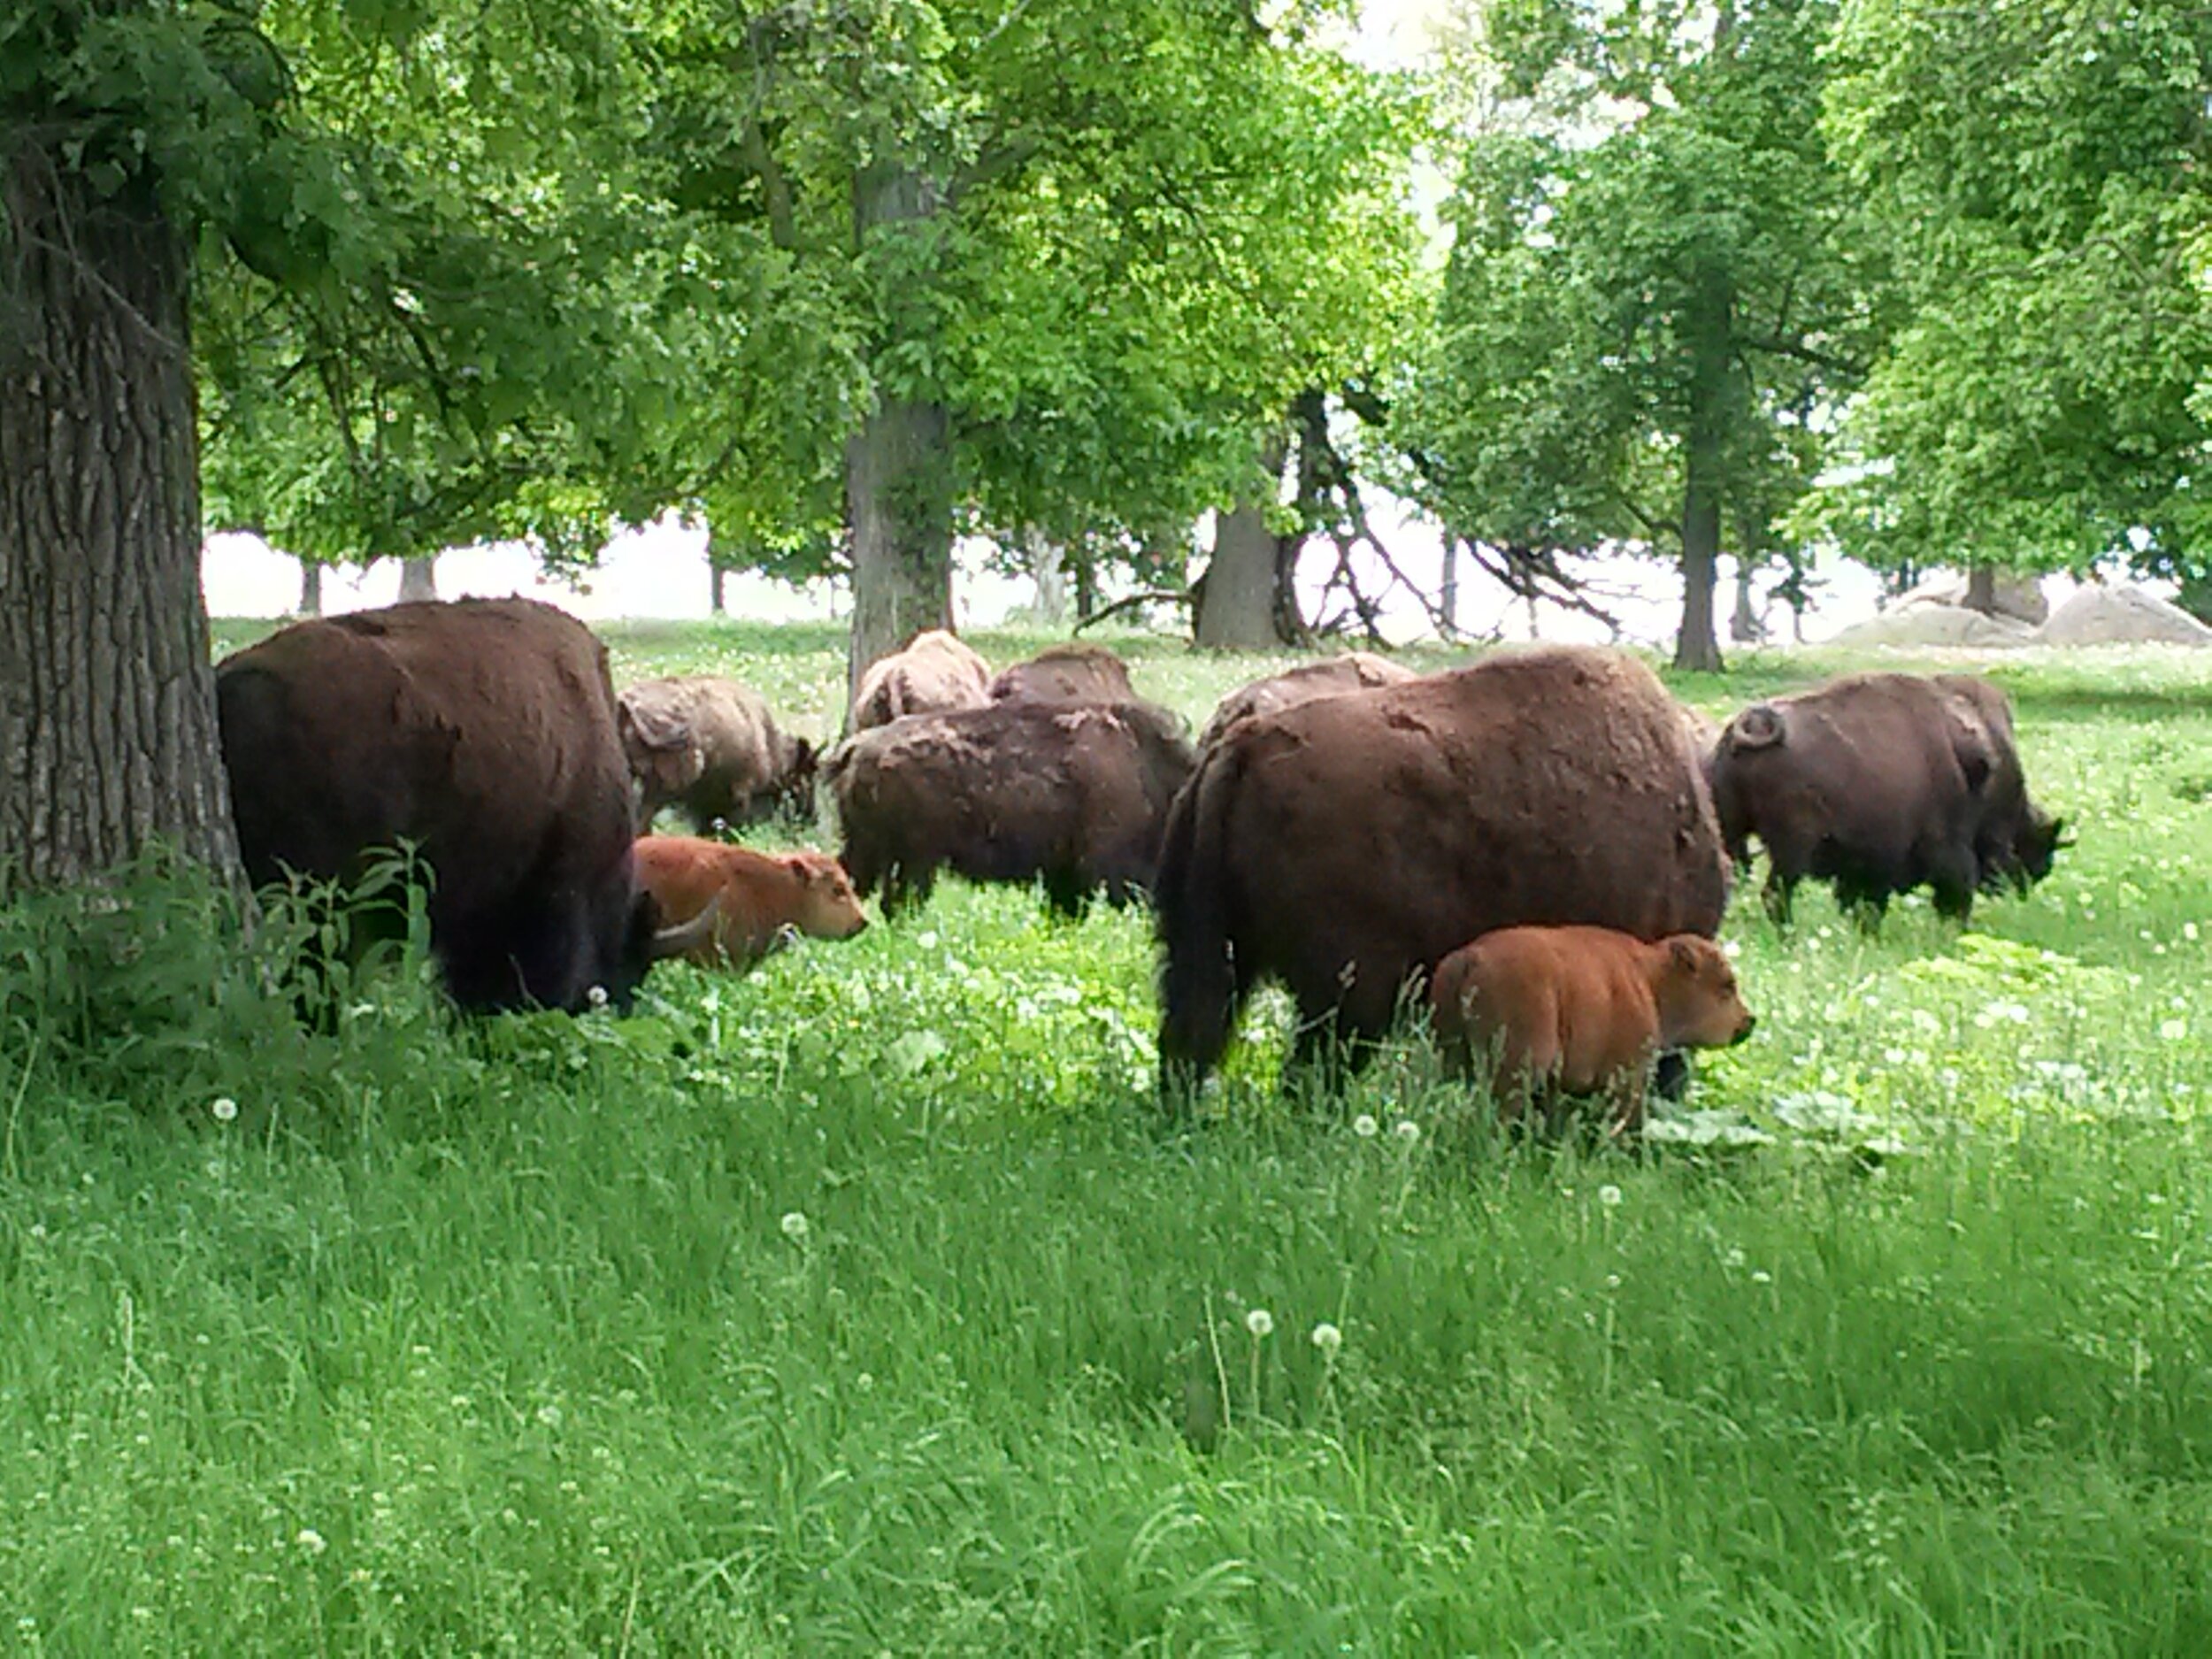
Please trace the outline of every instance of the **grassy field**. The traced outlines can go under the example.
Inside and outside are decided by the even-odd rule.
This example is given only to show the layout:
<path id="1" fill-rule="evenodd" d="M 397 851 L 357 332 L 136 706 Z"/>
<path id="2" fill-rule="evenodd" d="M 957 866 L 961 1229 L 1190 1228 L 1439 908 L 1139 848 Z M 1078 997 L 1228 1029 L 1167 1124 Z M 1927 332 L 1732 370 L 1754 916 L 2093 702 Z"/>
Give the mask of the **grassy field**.
<path id="1" fill-rule="evenodd" d="M 948 886 L 922 914 L 844 945 L 804 944 L 742 980 L 664 969 L 633 1017 L 456 1021 L 404 973 L 352 987 L 333 1033 L 303 1033 L 259 976 L 288 946 L 279 924 L 241 949 L 188 887 L 146 882 L 119 914 L 49 899 L 0 919 L 0 1651 L 58 1654 L 2212 1654 L 2212 664 L 2119 652 L 2007 662 L 2031 782 L 2082 834 L 2035 895 L 1986 903 L 1963 935 L 1911 901 L 1869 939 L 1810 892 L 1785 937 L 1742 895 L 1730 926 L 1759 1033 L 1717 1059 L 1640 1155 L 1499 1146 L 1411 1042 L 1392 1048 L 1340 1104 L 1286 1102 L 1273 1087 L 1283 1005 L 1264 998 L 1208 1119 L 1171 1127 L 1152 1107 L 1151 948 L 1137 914 L 1054 923 L 1032 895 Z M 644 626 L 611 631 L 619 675 L 712 667 L 741 672 L 817 733 L 829 729 L 842 664 L 829 630 Z M 1267 665 L 1122 637 L 1141 688 L 1192 713 Z M 1678 687 L 1715 714 L 1844 664 L 1796 656 Z M 995 661 L 1038 641 L 981 635 Z"/>

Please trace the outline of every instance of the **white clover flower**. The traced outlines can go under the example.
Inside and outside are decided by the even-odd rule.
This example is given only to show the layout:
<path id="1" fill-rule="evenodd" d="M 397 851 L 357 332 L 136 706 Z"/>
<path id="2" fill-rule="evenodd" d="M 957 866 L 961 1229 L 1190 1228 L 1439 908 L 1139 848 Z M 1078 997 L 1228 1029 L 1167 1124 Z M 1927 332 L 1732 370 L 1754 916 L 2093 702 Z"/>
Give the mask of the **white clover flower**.
<path id="1" fill-rule="evenodd" d="M 1310 1337 L 1313 1346 L 1326 1357 L 1333 1358 L 1341 1347 L 1343 1340 L 1342 1333 L 1334 1324 L 1322 1321 L 1314 1326 Z"/>
<path id="2" fill-rule="evenodd" d="M 784 1215 L 780 1223 L 781 1232 L 787 1238 L 795 1243 L 803 1243 L 808 1236 L 810 1229 L 808 1219 L 802 1211 L 794 1210 Z"/>
<path id="3" fill-rule="evenodd" d="M 2193 921 L 2184 923 L 2181 932 L 2184 939 L 2191 942 L 2196 942 L 2200 935 L 2198 924 Z"/>
<path id="4" fill-rule="evenodd" d="M 211 1115 L 219 1122 L 228 1123 L 236 1119 L 239 1107 L 234 1100 L 226 1095 L 213 1100 L 210 1106 Z"/>
<path id="5" fill-rule="evenodd" d="M 1731 1247 L 1726 1252 L 1724 1257 L 1724 1265 L 1730 1269 L 1740 1269 L 1746 1265 L 1747 1258 L 1745 1251 L 1740 1247 Z"/>
<path id="6" fill-rule="evenodd" d="M 1764 1270 L 1756 1270 L 1749 1275 L 1752 1283 L 1763 1286 L 1772 1283 L 1770 1273 Z"/>
<path id="7" fill-rule="evenodd" d="M 1354 1118 L 1352 1127 L 1355 1134 L 1362 1138 L 1371 1139 L 1379 1133 L 1379 1124 L 1374 1115 L 1362 1112 Z"/>
<path id="8" fill-rule="evenodd" d="M 1394 1125 L 1393 1133 L 1401 1141 L 1409 1145 L 1418 1141 L 1421 1133 L 1418 1125 L 1411 1118 L 1399 1120 Z"/>
<path id="9" fill-rule="evenodd" d="M 2181 1018 L 2170 1018 L 2161 1023 L 2158 1028 L 2158 1034 L 2162 1040 L 2171 1042 L 2183 1041 L 2187 1036 L 2187 1022 Z"/>
<path id="10" fill-rule="evenodd" d="M 1274 1327 L 1274 1321 L 1271 1311 L 1263 1308 L 1255 1308 L 1247 1312 L 1245 1322 L 1248 1330 L 1255 1339 L 1263 1339 L 1271 1333 Z"/>
<path id="11" fill-rule="evenodd" d="M 303 1527 L 297 1533 L 295 1541 L 299 1548 L 311 1557 L 320 1555 L 326 1548 L 326 1542 L 320 1533 L 311 1527 Z"/>
<path id="12" fill-rule="evenodd" d="M 1621 1286 L 1622 1282 L 1621 1276 L 1617 1273 L 1609 1273 L 1604 1279 L 1605 1286 L 1608 1290 L 1617 1290 Z"/>
<path id="13" fill-rule="evenodd" d="M 609 996 L 604 986 L 595 984 L 588 987 L 586 995 L 587 1003 L 594 1010 L 604 1009 L 609 1001 Z"/>
<path id="14" fill-rule="evenodd" d="M 563 1420 L 563 1413 L 557 1404 L 548 1403 L 540 1407 L 535 1413 L 536 1419 L 541 1425 L 549 1429 L 558 1429 Z"/>
<path id="15" fill-rule="evenodd" d="M 1607 1208 L 1617 1208 L 1623 1201 L 1624 1194 L 1621 1188 L 1617 1185 L 1608 1183 L 1600 1187 L 1597 1195 L 1601 1203 Z"/>

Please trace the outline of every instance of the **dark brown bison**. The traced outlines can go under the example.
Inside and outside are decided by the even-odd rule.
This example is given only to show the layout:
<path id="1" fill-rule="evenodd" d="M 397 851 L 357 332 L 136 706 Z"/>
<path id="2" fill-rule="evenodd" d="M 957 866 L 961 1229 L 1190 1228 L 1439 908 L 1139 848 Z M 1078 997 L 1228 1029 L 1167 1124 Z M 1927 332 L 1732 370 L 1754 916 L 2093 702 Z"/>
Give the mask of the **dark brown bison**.
<path id="1" fill-rule="evenodd" d="M 1560 648 L 1498 655 L 1464 669 L 1310 702 L 1236 723 L 1208 750 L 1170 815 L 1155 892 L 1163 954 L 1162 1078 L 1171 1087 L 1195 1081 L 1218 1060 L 1248 993 L 1265 978 L 1286 981 L 1300 1010 L 1299 1055 L 1311 1058 L 1333 1038 L 1362 1046 L 1387 1029 L 1408 987 L 1467 941 L 1503 926 L 1582 924 L 1611 927 L 1645 940 L 1718 929 L 1729 871 L 1678 705 L 1640 663 L 1609 650 Z"/>
<path id="2" fill-rule="evenodd" d="M 811 817 L 816 757 L 810 743 L 783 732 L 761 697 L 733 679 L 688 675 L 635 683 L 620 692 L 617 704 L 618 726 L 631 770 L 639 785 L 639 825 L 645 829 L 662 808 L 678 804 L 700 834 L 710 833 L 718 821 L 736 826 L 756 822 L 779 812 L 798 818 Z"/>
<path id="3" fill-rule="evenodd" d="M 576 1011 L 603 995 L 622 1007 L 654 958 L 689 948 L 688 932 L 657 929 L 657 911 L 634 872 L 630 777 L 618 734 L 604 649 L 581 624 L 543 603 L 520 599 L 411 604 L 293 625 L 225 660 L 217 669 L 220 732 L 245 870 L 260 885 L 293 872 L 328 880 L 357 877 L 365 856 L 403 841 L 415 842 L 435 882 L 427 902 L 433 945 L 455 1001 L 475 1010 L 534 1004 Z"/>
<path id="4" fill-rule="evenodd" d="M 1848 676 L 1807 693 L 1755 705 L 1730 721 L 1713 756 L 1712 788 L 1726 848 L 1739 866 L 1748 863 L 1750 838 L 1757 837 L 1770 861 L 1763 895 L 1770 916 L 1786 922 L 1795 886 L 1808 877 L 1832 882 L 1839 904 L 1878 918 L 1892 895 L 1926 884 L 1941 915 L 1967 918 L 1976 893 L 2008 883 L 2024 887 L 2048 872 L 2062 826 L 2028 802 L 2008 703 L 1996 686 L 1970 677 L 1876 672 Z"/>
<path id="5" fill-rule="evenodd" d="M 1405 682 L 1417 677 L 1412 670 L 1371 653 L 1353 650 L 1333 658 L 1303 664 L 1283 672 L 1256 680 L 1225 695 L 1216 708 L 1198 740 L 1201 750 L 1210 747 L 1233 721 L 1249 715 L 1270 713 L 1318 697 Z"/>
<path id="6" fill-rule="evenodd" d="M 1018 700 L 1071 703 L 1134 702 L 1138 699 L 1126 666 L 1116 654 L 1105 648 L 1081 641 L 1050 646 L 1033 658 L 1002 671 L 990 684 L 987 695 L 994 703 Z"/>
<path id="7" fill-rule="evenodd" d="M 1075 914 L 1100 887 L 1117 906 L 1151 884 L 1168 805 L 1190 773 L 1194 753 L 1177 718 L 1141 702 L 1078 704 L 1014 702 L 941 715 L 913 717 L 854 737 L 826 758 L 823 769 L 843 827 L 841 859 L 864 895 L 881 886 L 887 913 L 926 897 L 940 868 L 980 881 L 1026 881 L 1040 877 L 1055 908 Z"/>
<path id="8" fill-rule="evenodd" d="M 932 629 L 917 635 L 903 649 L 877 660 L 862 675 L 847 723 L 847 731 L 856 733 L 911 714 L 945 712 L 987 703 L 992 672 L 982 657 L 948 630 Z"/>

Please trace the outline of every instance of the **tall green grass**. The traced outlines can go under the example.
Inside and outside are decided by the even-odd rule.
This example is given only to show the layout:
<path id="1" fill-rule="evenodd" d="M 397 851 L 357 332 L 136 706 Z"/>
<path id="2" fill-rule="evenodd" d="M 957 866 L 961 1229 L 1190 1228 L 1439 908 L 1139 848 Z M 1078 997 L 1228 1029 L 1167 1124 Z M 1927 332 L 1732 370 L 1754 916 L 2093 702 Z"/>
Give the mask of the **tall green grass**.
<path id="1" fill-rule="evenodd" d="M 27 1653 L 1116 1653 L 2178 1654 L 2212 1652 L 2212 1191 L 2209 1187 L 2212 701 L 2195 669 L 2131 657 L 2008 670 L 2034 787 L 2084 822 L 2083 840 L 2037 895 L 1987 903 L 1964 935 L 1910 903 L 1868 938 L 1816 896 L 1785 936 L 1740 902 L 1729 930 L 1761 1027 L 1752 1043 L 1707 1062 L 1668 1139 L 1634 1155 L 1501 1143 L 1408 1040 L 1332 1103 L 1279 1096 L 1280 1002 L 1263 998 L 1238 1058 L 1194 1125 L 1153 1107 L 1151 948 L 1138 914 L 1049 921 L 1032 895 L 951 887 L 910 921 L 787 952 L 742 980 L 664 969 L 633 1018 L 454 1019 L 412 967 L 342 979 L 313 1023 L 296 1018 L 284 975 L 312 920 L 284 913 L 242 946 L 220 899 L 163 876 L 112 907 L 45 898 L 0 913 L 0 1647 Z M 615 636 L 623 671 L 723 666 L 795 687 L 836 684 L 831 635 L 689 629 Z M 1133 646 L 1140 685 L 1194 714 L 1257 665 Z M 1792 660 L 1685 689 L 1716 712 L 1809 672 Z"/>

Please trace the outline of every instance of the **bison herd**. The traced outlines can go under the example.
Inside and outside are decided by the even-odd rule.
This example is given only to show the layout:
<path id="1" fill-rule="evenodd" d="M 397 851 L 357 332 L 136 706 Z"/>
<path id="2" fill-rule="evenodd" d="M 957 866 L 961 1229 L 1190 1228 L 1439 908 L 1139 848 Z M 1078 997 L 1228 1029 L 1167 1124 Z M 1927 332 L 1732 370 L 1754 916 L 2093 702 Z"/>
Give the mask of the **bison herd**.
<path id="1" fill-rule="evenodd" d="M 1651 1062 L 1663 1051 L 1739 1041 L 1753 1026 L 1729 962 L 1711 941 L 1755 838 L 1768 854 L 1767 910 L 1786 924 L 1794 887 L 1811 876 L 1871 921 L 1895 894 L 1927 886 L 1941 914 L 1965 918 L 1977 894 L 2039 880 L 2065 841 L 2062 823 L 2030 801 L 2004 694 L 1965 675 L 1858 674 L 1741 711 L 1716 737 L 1632 657 L 1586 647 L 1509 651 L 1426 677 L 1363 652 L 1304 665 L 1231 693 L 1194 743 L 1179 717 L 1139 696 L 1121 660 L 1096 646 L 1061 645 L 998 674 L 950 633 L 926 632 L 862 676 L 843 740 L 820 757 L 741 683 L 706 676 L 650 680 L 615 692 L 603 648 L 582 625 L 548 605 L 506 600 L 412 604 L 292 626 L 226 659 L 218 673 L 222 741 L 249 877 L 352 880 L 380 849 L 409 842 L 431 877 L 430 939 L 453 999 L 468 1009 L 624 1007 L 653 961 L 673 956 L 744 970 L 795 933 L 844 939 L 867 926 L 862 899 L 879 892 L 887 916 L 926 900 L 938 873 L 1038 885 L 1058 910 L 1149 898 L 1160 947 L 1162 1088 L 1179 1098 L 1219 1062 L 1251 992 L 1279 981 L 1297 1003 L 1297 1058 L 1356 1061 L 1423 992 L 1448 1066 L 1488 1072 L 1502 1112 L 1555 1123 L 1563 1100 L 1598 1094 L 1616 1131 L 1638 1127 Z M 820 787 L 841 827 L 841 852 L 772 856 L 704 837 L 719 826 L 813 818 Z M 655 816 L 673 807 L 699 834 L 653 835 Z"/>

